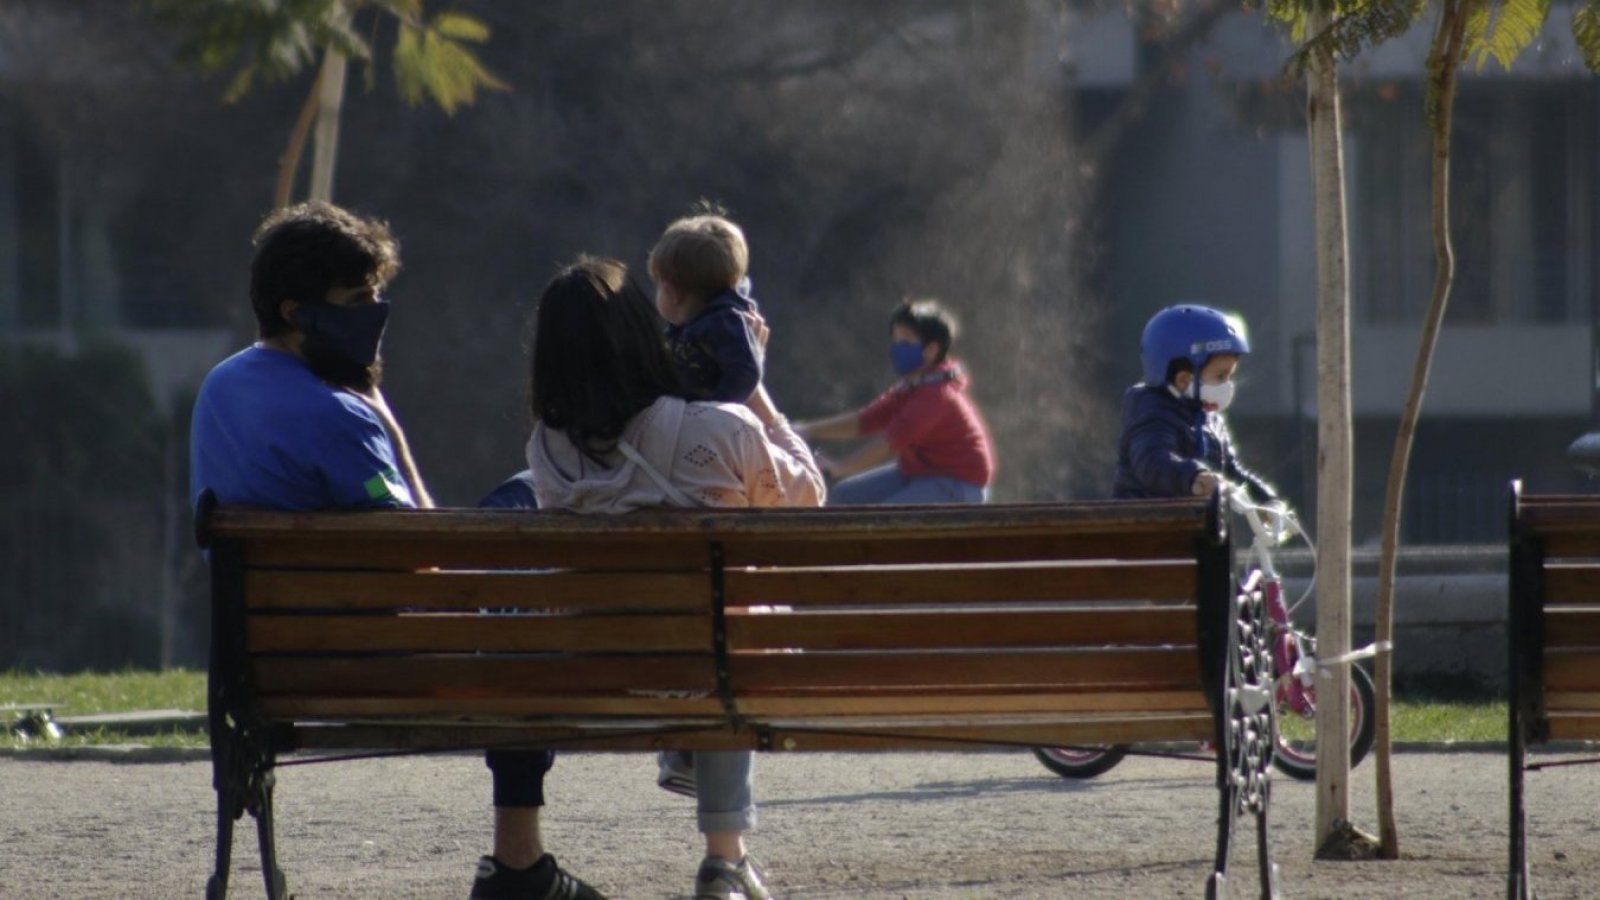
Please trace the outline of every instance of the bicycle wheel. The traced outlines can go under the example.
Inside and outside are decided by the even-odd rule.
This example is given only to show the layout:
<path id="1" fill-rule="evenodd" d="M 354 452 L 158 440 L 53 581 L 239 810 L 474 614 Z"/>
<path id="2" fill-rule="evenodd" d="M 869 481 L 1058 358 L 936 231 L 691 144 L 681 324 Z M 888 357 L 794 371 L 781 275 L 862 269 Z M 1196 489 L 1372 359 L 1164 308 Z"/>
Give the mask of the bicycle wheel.
<path id="1" fill-rule="evenodd" d="M 1280 691 L 1277 720 L 1278 736 L 1273 762 L 1279 771 L 1298 780 L 1314 780 L 1316 776 L 1316 711 L 1314 695 L 1308 690 L 1309 707 L 1303 714 L 1286 706 Z M 1350 670 L 1350 764 L 1352 768 L 1358 765 L 1370 751 L 1374 741 L 1375 723 L 1373 716 L 1374 686 L 1370 675 L 1361 666 L 1351 665 Z"/>
<path id="2" fill-rule="evenodd" d="M 1127 755 L 1128 747 L 1121 745 L 1103 745 L 1099 746 L 1073 748 L 1063 747 L 1036 747 L 1033 751 L 1038 760 L 1047 768 L 1061 777 L 1083 779 L 1095 777 L 1115 767 Z"/>

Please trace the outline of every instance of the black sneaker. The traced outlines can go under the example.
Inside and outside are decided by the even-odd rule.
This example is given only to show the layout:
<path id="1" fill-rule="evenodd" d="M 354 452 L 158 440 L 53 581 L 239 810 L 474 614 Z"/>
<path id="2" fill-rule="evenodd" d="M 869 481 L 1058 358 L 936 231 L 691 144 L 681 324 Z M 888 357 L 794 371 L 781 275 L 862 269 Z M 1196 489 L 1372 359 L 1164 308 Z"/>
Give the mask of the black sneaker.
<path id="1" fill-rule="evenodd" d="M 472 890 L 468 897 L 472 900 L 605 900 L 604 896 L 594 888 L 561 869 L 551 854 L 545 854 L 529 869 L 513 869 L 505 866 L 492 856 L 485 856 L 480 859 Z"/>

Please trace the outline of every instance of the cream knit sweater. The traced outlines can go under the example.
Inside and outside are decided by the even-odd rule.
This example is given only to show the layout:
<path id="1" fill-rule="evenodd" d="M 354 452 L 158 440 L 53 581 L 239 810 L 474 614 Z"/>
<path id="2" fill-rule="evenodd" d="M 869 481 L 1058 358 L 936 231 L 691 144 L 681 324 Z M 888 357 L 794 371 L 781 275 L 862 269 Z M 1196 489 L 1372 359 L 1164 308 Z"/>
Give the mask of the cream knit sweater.
<path id="1" fill-rule="evenodd" d="M 806 507 L 822 505 L 825 494 L 824 481 L 807 446 L 783 419 L 766 428 L 744 405 L 688 401 L 664 396 L 625 425 L 621 439 L 629 443 L 649 465 L 694 504 L 710 507 Z M 598 461 L 584 454 L 561 432 L 539 423 L 530 438 L 526 453 L 540 509 L 566 509 L 582 513 L 624 513 L 635 509 L 678 505 L 640 465 L 614 450 Z"/>

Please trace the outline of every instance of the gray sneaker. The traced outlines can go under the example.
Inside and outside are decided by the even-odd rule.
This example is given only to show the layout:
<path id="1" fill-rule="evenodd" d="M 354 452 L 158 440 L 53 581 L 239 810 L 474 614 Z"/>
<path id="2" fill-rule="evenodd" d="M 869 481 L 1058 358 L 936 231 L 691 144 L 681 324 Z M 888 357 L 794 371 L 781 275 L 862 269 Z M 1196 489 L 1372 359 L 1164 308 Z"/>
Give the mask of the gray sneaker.
<path id="1" fill-rule="evenodd" d="M 693 755 L 689 752 L 677 751 L 666 751 L 658 754 L 658 786 L 665 790 L 692 798 L 697 796 L 696 778 Z"/>
<path id="2" fill-rule="evenodd" d="M 764 883 L 765 874 L 759 864 L 753 857 L 747 855 L 736 864 L 723 858 L 705 857 L 696 876 L 695 900 L 770 900 L 772 895 Z"/>

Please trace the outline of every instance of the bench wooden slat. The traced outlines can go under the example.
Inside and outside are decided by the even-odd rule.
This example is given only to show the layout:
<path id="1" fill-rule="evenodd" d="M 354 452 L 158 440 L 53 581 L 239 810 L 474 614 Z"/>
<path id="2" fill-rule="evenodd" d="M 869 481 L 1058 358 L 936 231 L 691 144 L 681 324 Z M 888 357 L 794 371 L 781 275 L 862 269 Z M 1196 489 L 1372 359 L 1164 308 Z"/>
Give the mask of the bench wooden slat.
<path id="1" fill-rule="evenodd" d="M 1588 564 L 1565 563 L 1547 565 L 1544 570 L 1545 604 L 1552 605 L 1582 603 L 1600 603 L 1600 565 Z"/>
<path id="2" fill-rule="evenodd" d="M 1591 690 L 1600 685 L 1600 649 L 1590 648 L 1575 649 L 1546 649 L 1543 662 L 1545 690 L 1549 695 L 1566 691 L 1582 691 Z"/>
<path id="3" fill-rule="evenodd" d="M 899 694 L 864 696 L 839 695 L 831 692 L 826 696 L 780 696 L 746 695 L 738 701 L 742 714 L 778 717 L 830 715 L 835 716 L 897 714 L 1020 713 L 1099 713 L 1202 712 L 1208 709 L 1204 695 L 1197 690 L 1111 690 L 1069 693 L 1044 692 L 1019 694 L 1014 688 L 946 694 Z"/>
<path id="4" fill-rule="evenodd" d="M 647 655 L 510 657 L 485 655 L 433 655 L 324 658 L 251 657 L 257 687 L 262 693 L 361 696 L 412 694 L 440 696 L 512 696 L 540 689 L 596 694 L 638 691 L 647 696 L 665 691 L 715 691 L 714 662 L 710 654 L 673 656 Z"/>
<path id="5" fill-rule="evenodd" d="M 1121 720 L 1103 719 L 1043 725 L 987 725 L 969 728 L 886 728 L 882 736 L 866 733 L 824 734 L 776 727 L 772 729 L 772 744 L 777 750 L 857 752 L 908 749 L 948 750 L 952 739 L 978 746 L 988 744 L 1018 746 L 1068 746 L 1076 744 L 1128 744 L 1159 741 L 1201 741 L 1215 738 L 1214 721 L 1208 712 Z"/>
<path id="6" fill-rule="evenodd" d="M 1600 606 L 1551 607 L 1546 609 L 1545 646 L 1550 649 L 1595 648 L 1600 652 Z"/>
<path id="7" fill-rule="evenodd" d="M 810 689 L 851 688 L 882 690 L 909 689 L 938 692 L 952 686 L 1006 685 L 1011 686 L 1058 687 L 1068 690 L 1099 690 L 1115 687 L 1182 688 L 1198 683 L 1199 673 L 1194 647 L 1180 647 L 1167 650 L 1023 651 L 1000 653 L 775 653 L 735 655 L 731 661 L 733 683 L 738 691 L 798 692 Z"/>
<path id="8" fill-rule="evenodd" d="M 688 535 L 702 542 L 762 537 L 793 541 L 820 538 L 853 541 L 864 535 L 955 537 L 997 534 L 1080 534 L 1199 533 L 1206 529 L 1208 501 L 1188 499 L 966 505 L 839 507 L 803 509 L 746 509 L 642 510 L 622 516 L 592 516 L 559 511 L 468 509 L 382 510 L 300 512 L 222 507 L 211 512 L 206 531 L 215 539 L 269 540 L 299 536 L 327 542 L 369 537 L 377 532 L 401 540 L 414 535 L 435 543 L 489 541 L 533 542 L 544 539 L 579 540 L 595 537 L 660 541 Z"/>
<path id="9" fill-rule="evenodd" d="M 563 570 L 538 572 L 429 571 L 413 572 L 365 572 L 256 570 L 246 573 L 247 606 L 252 609 L 379 608 L 475 609 L 515 607 L 596 610 L 615 609 L 710 610 L 709 577 L 703 572 L 588 572 Z"/>
<path id="10" fill-rule="evenodd" d="M 1192 606 L 1130 608 L 1125 605 L 1104 609 L 1059 609 L 1050 611 L 977 609 L 928 611 L 806 611 L 767 613 L 730 612 L 727 619 L 729 648 L 739 650 L 792 647 L 813 650 L 934 649 L 970 646 L 1007 647 L 1133 645 L 1193 645 L 1196 641 L 1196 612 Z"/>
<path id="11" fill-rule="evenodd" d="M 1551 741 L 1568 740 L 1592 740 L 1600 737 L 1600 712 L 1590 713 L 1558 712 L 1552 711 L 1548 717 L 1548 736 Z"/>
<path id="12" fill-rule="evenodd" d="M 938 693 L 952 687 L 1000 685 L 1087 690 L 1119 688 L 1181 689 L 1199 682 L 1193 647 L 1179 647 L 1168 650 L 984 653 L 742 654 L 732 658 L 733 682 L 739 691 L 805 691 L 838 687 L 887 693 L 915 690 Z M 543 685 L 558 686 L 577 693 L 650 692 L 715 689 L 711 657 L 628 655 L 610 656 L 514 657 L 502 656 L 378 656 L 367 658 L 252 658 L 255 680 L 262 693 L 361 696 L 411 694 L 442 696 L 515 696 Z"/>
<path id="13" fill-rule="evenodd" d="M 733 537 L 723 544 L 726 564 L 731 567 L 754 567 L 909 565 L 925 563 L 999 563 L 1041 560 L 1193 559 L 1194 534 L 1167 531 L 1123 534 L 1113 533 L 975 534 L 936 538 L 874 537 L 867 533 L 799 542 L 777 538 Z"/>
<path id="14" fill-rule="evenodd" d="M 210 518 L 208 533 L 212 541 L 243 540 L 247 566 L 305 565 L 403 571 L 427 567 L 536 568 L 550 566 L 662 569 L 699 565 L 708 542 L 722 542 L 728 565 L 871 564 L 902 562 L 1084 558 L 1167 558 L 1192 556 L 1194 538 L 1206 530 L 1206 502 L 1199 500 L 965 506 L 636 512 L 625 516 L 579 516 L 566 513 L 489 510 L 391 510 L 327 513 L 218 509 Z"/>
<path id="15" fill-rule="evenodd" d="M 706 539 L 695 535 L 668 536 L 653 540 L 631 539 L 624 535 L 609 537 L 537 537 L 526 540 L 488 539 L 446 541 L 387 537 L 379 541 L 353 536 L 337 540 L 292 534 L 247 543 L 243 562 L 252 568 L 305 567 L 408 571 L 426 567 L 458 569 L 533 569 L 554 567 L 665 571 L 700 568 L 706 555 Z M 870 535 L 818 535 L 800 539 L 731 536 L 723 546 L 727 566 L 837 566 L 913 564 L 932 562 L 1004 562 L 1046 559 L 1172 559 L 1193 558 L 1194 534 L 1168 531 L 1147 533 L 1013 534 L 975 534 L 867 539 Z"/>
<path id="16" fill-rule="evenodd" d="M 442 697 L 415 695 L 358 696 L 268 695 L 261 699 L 261 714 L 274 721 L 353 720 L 415 718 L 498 719 L 544 716 L 611 717 L 701 717 L 722 720 L 727 712 L 721 699 L 710 693 L 684 697 L 667 697 L 538 693 L 540 688 L 534 685 L 523 692 L 501 696 L 458 696 Z"/>
<path id="17" fill-rule="evenodd" d="M 466 652 L 567 652 L 590 653 L 617 652 L 644 653 L 709 652 L 713 645 L 711 622 L 708 616 L 493 616 L 434 614 L 405 614 L 388 616 L 313 616 L 281 615 L 253 616 L 247 628 L 247 649 L 254 653 L 410 652 L 415 653 Z"/>
<path id="18" fill-rule="evenodd" d="M 1594 711 L 1600 714 L 1600 690 L 1592 691 L 1564 691 L 1547 694 L 1545 700 L 1546 708 L 1551 711 Z"/>
<path id="19" fill-rule="evenodd" d="M 1522 495 L 1518 500 L 1517 511 L 1520 521 L 1540 533 L 1565 530 L 1593 530 L 1600 527 L 1600 495 L 1553 495 Z"/>
<path id="20" fill-rule="evenodd" d="M 1214 725 L 1209 713 L 1174 713 L 1132 717 L 1086 717 L 1048 722 L 990 723 L 968 726 L 891 724 L 875 728 L 866 723 L 823 721 L 790 728 L 779 722 L 771 729 L 772 749 L 856 751 L 900 749 L 951 749 L 951 740 L 976 745 L 1058 746 L 1079 743 L 1129 743 L 1165 740 L 1205 740 L 1214 737 Z M 711 727 L 699 732 L 678 731 L 668 737 L 618 728 L 601 730 L 554 726 L 505 727 L 440 724 L 397 723 L 389 726 L 372 724 L 302 728 L 296 735 L 306 749 L 359 749 L 377 746 L 417 749 L 554 746 L 567 749 L 652 751 L 669 747 L 705 750 L 756 749 L 758 738 L 753 732 Z"/>
<path id="21" fill-rule="evenodd" d="M 1543 542 L 1547 558 L 1600 559 L 1600 532 L 1557 530 L 1538 532 Z"/>
<path id="22" fill-rule="evenodd" d="M 566 539 L 555 537 L 519 540 L 508 537 L 449 540 L 387 536 L 377 538 L 354 536 L 334 540 L 298 534 L 246 542 L 242 561 L 250 568 L 284 567 L 334 569 L 412 571 L 432 567 L 451 569 L 500 569 L 527 570 L 549 568 L 632 570 L 663 572 L 704 569 L 709 561 L 704 541 L 689 534 L 677 539 L 598 539 L 592 536 Z"/>
<path id="23" fill-rule="evenodd" d="M 827 568 L 732 570 L 724 576 L 729 605 L 777 604 L 838 606 L 856 604 L 995 602 L 1076 599 L 1147 599 L 1180 600 L 1193 598 L 1196 577 L 1193 562 L 1100 563 L 1095 565 L 1047 564 L 975 566 L 930 565 L 886 568 Z"/>
<path id="24" fill-rule="evenodd" d="M 298 721 L 321 719 L 340 720 L 441 716 L 494 719 L 540 716 L 689 716 L 722 717 L 725 711 L 720 698 L 583 697 L 563 694 L 533 694 L 511 697 L 365 697 L 267 696 L 260 705 L 264 715 L 273 720 Z M 1198 690 L 1071 693 L 970 693 L 856 696 L 850 695 L 746 697 L 739 701 L 740 713 L 764 717 L 861 716 L 896 714 L 1096 713 L 1205 712 L 1208 706 L 1202 694 Z"/>

